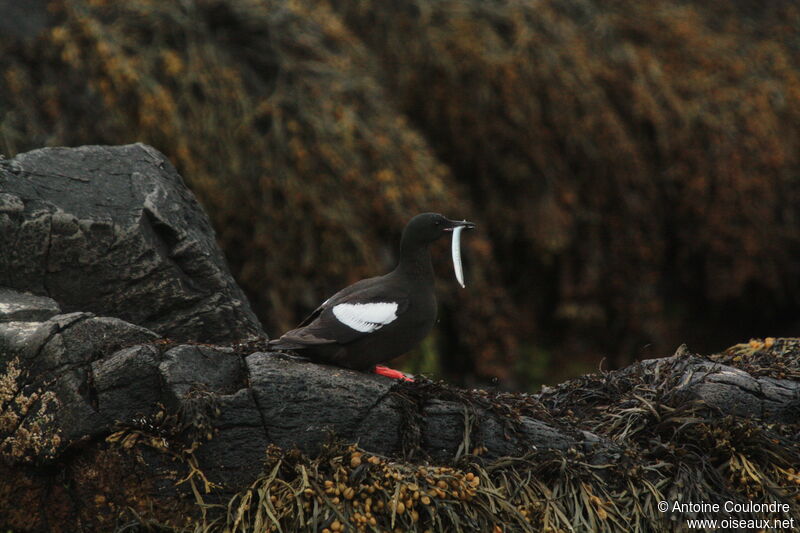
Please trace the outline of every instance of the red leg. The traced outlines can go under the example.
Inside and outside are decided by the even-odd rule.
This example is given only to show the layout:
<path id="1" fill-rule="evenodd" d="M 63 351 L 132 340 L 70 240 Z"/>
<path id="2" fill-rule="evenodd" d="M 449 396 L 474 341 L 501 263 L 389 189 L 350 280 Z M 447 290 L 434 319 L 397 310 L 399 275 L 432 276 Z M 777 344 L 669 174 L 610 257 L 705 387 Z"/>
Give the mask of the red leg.
<path id="1" fill-rule="evenodd" d="M 385 366 L 378 365 L 374 367 L 373 372 L 380 375 L 394 379 L 401 379 L 407 381 L 413 382 L 415 380 L 413 378 L 397 370 L 392 369 Z"/>

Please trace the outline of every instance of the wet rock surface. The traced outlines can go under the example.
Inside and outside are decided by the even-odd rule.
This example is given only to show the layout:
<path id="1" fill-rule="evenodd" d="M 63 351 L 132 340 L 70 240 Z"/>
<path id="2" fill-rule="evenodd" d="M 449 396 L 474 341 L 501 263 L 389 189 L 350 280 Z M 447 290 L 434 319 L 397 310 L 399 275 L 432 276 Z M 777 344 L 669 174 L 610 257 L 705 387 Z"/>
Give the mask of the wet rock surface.
<path id="1" fill-rule="evenodd" d="M 33 334 L 43 320 L 46 320 L 60 312 L 58 304 L 52 299 L 27 293 L 23 293 L 6 288 L 0 287 L 0 363 L 4 363 L 12 354 L 21 352 L 25 347 L 29 337 Z"/>
<path id="2" fill-rule="evenodd" d="M 144 144 L 115 147 L 43 148 L 0 162 L 0 282 L 0 286 L 54 299 L 64 312 L 80 311 L 116 317 L 147 328 L 172 339 L 199 342 L 228 342 L 264 335 L 243 294 L 231 276 L 206 215 L 171 164 L 161 153 Z"/>
<path id="3" fill-rule="evenodd" d="M 593 394 L 589 385 L 571 382 L 539 395 L 514 395 L 461 390 L 422 379 L 413 384 L 376 376 L 292 359 L 240 345 L 220 346 L 175 343 L 161 339 L 153 332 L 117 319 L 85 313 L 60 314 L 40 323 L 22 350 L 11 355 L 15 368 L 21 368 L 14 391 L 4 391 L 4 416 L 18 415 L 18 423 L 2 432 L 2 469 L 18 491 L 20 476 L 36 472 L 48 484 L 65 476 L 86 499 L 134 475 L 148 480 L 136 498 L 175 499 L 176 505 L 192 500 L 188 485 L 175 485 L 192 471 L 176 458 L 187 450 L 211 488 L 204 501 L 222 504 L 262 476 L 266 450 L 270 444 L 314 458 L 330 442 L 352 442 L 370 453 L 416 464 L 452 464 L 468 454 L 485 463 L 535 452 L 579 453 L 590 464 L 618 463 L 625 454 L 621 446 L 602 433 L 589 431 L 578 421 L 605 413 L 602 402 L 585 412 L 557 419 L 563 405 L 581 405 L 571 394 Z M 608 375 L 606 379 L 672 380 L 673 406 L 702 404 L 718 413 L 773 422 L 796 421 L 800 385 L 797 381 L 755 376 L 683 350 L 673 357 L 647 361 Z M 73 518 L 86 508 L 100 513 L 93 502 L 77 498 L 65 512 Z M 34 397 L 27 412 L 37 413 L 35 420 L 18 410 L 18 400 Z M 104 468 L 105 486 L 87 472 Z M 37 521 L 30 530 L 49 530 Z M 135 498 L 126 491 L 117 498 Z M 143 460 L 130 460 L 131 452 Z M 11 518 L 0 513 L 0 522 Z"/>

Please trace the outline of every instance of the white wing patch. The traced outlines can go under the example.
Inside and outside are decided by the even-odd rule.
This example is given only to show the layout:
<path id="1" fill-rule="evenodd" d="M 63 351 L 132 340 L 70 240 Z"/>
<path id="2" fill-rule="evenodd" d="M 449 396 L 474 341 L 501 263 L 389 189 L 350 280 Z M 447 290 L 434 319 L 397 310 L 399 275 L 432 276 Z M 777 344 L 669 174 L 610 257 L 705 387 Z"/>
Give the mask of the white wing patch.
<path id="1" fill-rule="evenodd" d="M 334 306 L 332 310 L 334 315 L 340 322 L 357 331 L 367 333 L 375 331 L 392 322 L 397 318 L 396 312 L 399 305 L 395 302 L 378 302 L 374 303 L 354 304 L 344 303 Z"/>

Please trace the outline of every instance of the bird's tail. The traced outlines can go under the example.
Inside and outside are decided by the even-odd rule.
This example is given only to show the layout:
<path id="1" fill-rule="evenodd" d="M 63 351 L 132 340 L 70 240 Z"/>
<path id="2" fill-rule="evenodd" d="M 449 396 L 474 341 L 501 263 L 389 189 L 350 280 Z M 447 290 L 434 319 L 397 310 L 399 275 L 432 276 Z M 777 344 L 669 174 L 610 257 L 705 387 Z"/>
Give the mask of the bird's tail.
<path id="1" fill-rule="evenodd" d="M 283 350 L 286 349 L 294 350 L 301 349 L 305 347 L 305 345 L 282 338 L 271 340 L 267 343 L 269 349 Z"/>
<path id="2" fill-rule="evenodd" d="M 320 338 L 307 332 L 305 328 L 299 328 L 286 333 L 279 338 L 268 342 L 269 348 L 284 349 L 288 349 L 297 350 L 317 346 L 335 344 L 335 340 Z"/>

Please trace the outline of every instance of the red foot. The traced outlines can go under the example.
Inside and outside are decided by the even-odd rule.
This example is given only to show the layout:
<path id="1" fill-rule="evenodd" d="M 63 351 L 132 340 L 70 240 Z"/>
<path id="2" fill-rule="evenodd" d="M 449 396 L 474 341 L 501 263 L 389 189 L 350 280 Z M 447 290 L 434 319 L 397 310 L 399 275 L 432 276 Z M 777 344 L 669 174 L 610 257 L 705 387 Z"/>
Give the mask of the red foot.
<path id="1" fill-rule="evenodd" d="M 394 379 L 401 379 L 407 381 L 413 382 L 415 380 L 404 373 L 397 370 L 392 369 L 385 366 L 378 365 L 373 369 L 374 373 L 387 377 Z"/>

